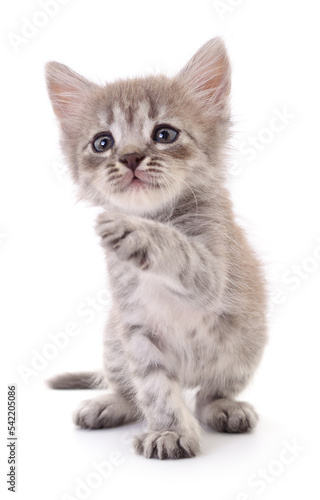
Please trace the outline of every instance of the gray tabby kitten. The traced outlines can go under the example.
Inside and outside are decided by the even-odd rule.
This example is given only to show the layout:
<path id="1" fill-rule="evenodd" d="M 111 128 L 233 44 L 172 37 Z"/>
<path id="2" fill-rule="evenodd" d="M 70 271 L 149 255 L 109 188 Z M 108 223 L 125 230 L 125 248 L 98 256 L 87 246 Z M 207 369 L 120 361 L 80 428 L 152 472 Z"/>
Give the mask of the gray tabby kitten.
<path id="1" fill-rule="evenodd" d="M 174 78 L 155 76 L 118 81 L 101 87 L 86 80 L 62 64 L 51 62 L 47 65 L 48 88 L 54 111 L 60 122 L 63 150 L 82 198 L 104 208 L 96 223 L 105 252 L 113 298 L 112 309 L 105 332 L 103 373 L 62 374 L 48 381 L 53 388 L 111 387 L 113 392 L 82 403 L 74 414 L 74 423 L 83 428 L 107 428 L 141 419 L 146 422 L 146 432 L 136 437 L 134 443 L 136 452 L 148 458 L 171 459 L 192 457 L 199 453 L 200 422 L 220 432 L 244 432 L 255 428 L 257 416 L 252 406 L 234 399 L 248 384 L 261 358 L 266 339 L 265 307 L 266 299 L 264 280 L 259 264 L 242 231 L 236 223 L 225 182 L 225 152 L 230 126 L 229 98 L 230 88 L 230 64 L 222 41 L 216 38 L 206 43 Z M 194 416 L 183 401 L 182 388 L 198 388 Z"/>

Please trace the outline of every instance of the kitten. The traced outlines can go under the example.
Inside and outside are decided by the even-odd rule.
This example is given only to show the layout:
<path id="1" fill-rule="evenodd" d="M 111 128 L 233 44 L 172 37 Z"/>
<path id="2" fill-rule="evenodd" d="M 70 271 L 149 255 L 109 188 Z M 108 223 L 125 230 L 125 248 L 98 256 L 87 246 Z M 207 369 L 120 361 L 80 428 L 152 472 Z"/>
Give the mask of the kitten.
<path id="1" fill-rule="evenodd" d="M 63 374 L 50 380 L 51 388 L 75 388 L 108 387 L 114 392 L 82 403 L 74 414 L 74 423 L 83 428 L 107 428 L 141 419 L 146 422 L 146 432 L 136 437 L 134 443 L 136 452 L 148 458 L 173 459 L 196 456 L 200 449 L 200 422 L 220 432 L 243 432 L 254 429 L 258 416 L 250 404 L 233 399 L 246 387 L 259 363 L 266 340 L 265 310 L 266 306 L 265 284 L 260 265 L 235 219 L 225 182 L 226 161 L 225 152 L 230 130 L 229 94 L 230 90 L 230 66 L 223 42 L 217 38 L 206 43 L 174 78 L 155 76 L 117 81 L 102 87 L 91 83 L 62 64 L 51 62 L 47 64 L 47 84 L 54 111 L 60 122 L 62 148 L 82 197 L 105 210 L 98 216 L 97 227 L 105 253 L 113 297 L 112 309 L 105 332 L 104 347 L 104 370 L 100 373 Z M 182 388 L 198 388 L 194 416 L 187 407 L 181 394 Z"/>

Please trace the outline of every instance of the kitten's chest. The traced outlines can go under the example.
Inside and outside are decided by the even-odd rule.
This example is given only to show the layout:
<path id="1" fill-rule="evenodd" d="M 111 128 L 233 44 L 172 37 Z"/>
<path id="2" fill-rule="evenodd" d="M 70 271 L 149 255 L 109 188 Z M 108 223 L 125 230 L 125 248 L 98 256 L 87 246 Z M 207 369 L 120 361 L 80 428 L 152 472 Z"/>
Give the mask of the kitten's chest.
<path id="1" fill-rule="evenodd" d="M 118 268 L 115 262 L 115 267 L 111 268 L 111 278 L 114 294 L 114 298 L 120 311 L 121 319 L 125 323 L 145 325 L 162 338 L 173 361 L 174 368 L 180 367 L 183 382 L 186 387 L 191 387 L 200 382 L 203 375 L 218 357 L 220 346 L 214 331 L 216 319 L 214 315 L 206 316 L 202 312 L 191 307 L 189 303 L 177 298 L 158 277 L 151 274 L 138 272 L 129 265 L 121 263 Z"/>
<path id="2" fill-rule="evenodd" d="M 145 324 L 151 329 L 158 332 L 162 335 L 173 336 L 183 339 L 189 336 L 191 339 L 195 331 L 199 332 L 199 330 L 205 332 L 214 321 L 213 317 L 207 318 L 201 311 L 196 309 L 181 297 L 177 297 L 166 284 L 166 282 L 149 272 L 144 273 L 135 269 L 131 264 L 114 262 L 114 266 L 109 266 L 111 282 L 115 301 L 120 309 L 124 322 L 141 324 Z"/>

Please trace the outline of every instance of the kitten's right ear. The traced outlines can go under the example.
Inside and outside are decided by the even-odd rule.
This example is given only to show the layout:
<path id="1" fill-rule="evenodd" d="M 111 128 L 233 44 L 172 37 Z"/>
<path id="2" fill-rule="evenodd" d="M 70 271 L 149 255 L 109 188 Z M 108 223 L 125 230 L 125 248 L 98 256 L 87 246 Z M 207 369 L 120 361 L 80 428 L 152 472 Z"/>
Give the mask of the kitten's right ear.
<path id="1" fill-rule="evenodd" d="M 73 116 L 76 116 L 83 101 L 89 91 L 96 87 L 96 85 L 81 76 L 66 66 L 60 63 L 52 61 L 46 64 L 46 78 L 48 91 L 54 111 L 59 120 L 63 122 Z"/>

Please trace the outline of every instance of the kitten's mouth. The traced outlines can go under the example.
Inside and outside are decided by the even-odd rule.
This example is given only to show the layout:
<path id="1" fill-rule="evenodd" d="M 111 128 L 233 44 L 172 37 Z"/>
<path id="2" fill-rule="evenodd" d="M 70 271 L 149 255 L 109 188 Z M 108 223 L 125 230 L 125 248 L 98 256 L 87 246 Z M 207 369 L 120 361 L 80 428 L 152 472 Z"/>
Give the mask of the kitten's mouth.
<path id="1" fill-rule="evenodd" d="M 134 176 L 131 181 L 128 187 L 132 187 L 136 188 L 141 187 L 145 187 L 145 183 L 139 178 L 135 176 Z"/>
<path id="2" fill-rule="evenodd" d="M 128 176 L 126 180 L 126 186 L 124 186 L 128 189 L 145 189 L 147 188 L 150 181 L 148 174 L 145 172 L 136 170 L 134 173 L 132 171 L 130 177 Z"/>
<path id="3" fill-rule="evenodd" d="M 130 190 L 130 191 L 143 189 L 145 190 L 150 189 L 154 189 L 159 188 L 159 185 L 155 178 L 146 171 L 137 169 L 136 168 L 135 172 L 129 171 L 126 173 L 122 181 L 122 190 Z"/>

